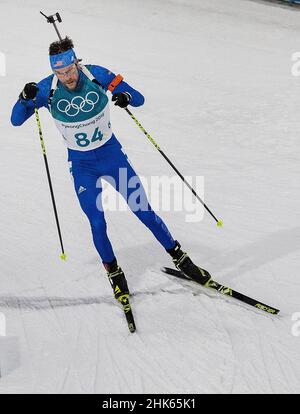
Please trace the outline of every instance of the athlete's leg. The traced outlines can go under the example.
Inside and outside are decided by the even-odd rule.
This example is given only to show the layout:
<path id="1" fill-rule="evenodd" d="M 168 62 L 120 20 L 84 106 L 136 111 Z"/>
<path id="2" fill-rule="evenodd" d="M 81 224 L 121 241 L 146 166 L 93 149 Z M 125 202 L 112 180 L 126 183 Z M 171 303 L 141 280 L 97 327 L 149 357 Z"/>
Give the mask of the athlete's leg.
<path id="1" fill-rule="evenodd" d="M 130 164 L 126 155 L 120 150 L 114 152 L 114 156 L 111 161 L 109 169 L 110 171 L 110 175 L 114 178 L 116 189 L 124 198 L 133 212 L 139 219 L 142 222 L 146 225 L 156 238 L 165 249 L 171 249 L 175 246 L 175 242 L 167 227 L 161 218 L 154 212 L 149 203 L 143 186 L 139 178 Z M 138 190 L 138 200 L 135 196 L 134 192 Z"/>
<path id="2" fill-rule="evenodd" d="M 74 181 L 75 190 L 82 209 L 88 218 L 91 226 L 94 244 L 101 258 L 103 263 L 110 263 L 115 260 L 115 256 L 111 244 L 107 235 L 107 228 L 103 210 L 102 207 L 101 196 L 102 188 L 97 188 L 96 184 L 98 179 L 99 178 L 95 168 L 94 161 L 81 161 L 72 161 L 72 173 Z"/>

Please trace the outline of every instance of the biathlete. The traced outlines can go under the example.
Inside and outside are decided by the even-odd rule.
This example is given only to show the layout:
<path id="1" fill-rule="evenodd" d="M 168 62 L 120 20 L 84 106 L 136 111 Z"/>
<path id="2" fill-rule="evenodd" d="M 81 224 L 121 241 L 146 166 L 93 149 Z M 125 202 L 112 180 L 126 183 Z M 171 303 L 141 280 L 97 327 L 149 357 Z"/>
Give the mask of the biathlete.
<path id="1" fill-rule="evenodd" d="M 71 164 L 75 190 L 81 207 L 90 222 L 95 247 L 107 272 L 116 299 L 121 301 L 124 295 L 129 296 L 128 286 L 124 273 L 118 263 L 108 236 L 104 212 L 100 204 L 102 188 L 97 183 L 99 178 L 112 177 L 116 189 L 123 196 L 138 219 L 148 227 L 158 241 L 171 256 L 175 266 L 190 278 L 205 284 L 209 278 L 209 274 L 203 273 L 181 249 L 179 242 L 173 238 L 164 222 L 151 208 L 141 182 L 123 151 L 120 143 L 112 131 L 109 109 L 108 91 L 112 92 L 112 101 L 121 108 L 125 108 L 129 105 L 136 107 L 144 104 L 144 96 L 124 81 L 121 75 L 117 75 L 103 67 L 95 65 L 81 65 L 75 54 L 72 40 L 67 37 L 65 39 L 51 43 L 49 50 L 50 63 L 53 73 L 38 83 L 32 82 L 26 84 L 12 110 L 11 121 L 14 126 L 20 126 L 34 114 L 35 105 L 39 108 L 44 107 L 49 110 L 68 148 L 68 159 Z M 129 196 L 136 190 L 127 184 L 134 177 L 140 196 L 139 209 Z M 127 185 L 120 184 L 119 169 L 126 169 Z"/>

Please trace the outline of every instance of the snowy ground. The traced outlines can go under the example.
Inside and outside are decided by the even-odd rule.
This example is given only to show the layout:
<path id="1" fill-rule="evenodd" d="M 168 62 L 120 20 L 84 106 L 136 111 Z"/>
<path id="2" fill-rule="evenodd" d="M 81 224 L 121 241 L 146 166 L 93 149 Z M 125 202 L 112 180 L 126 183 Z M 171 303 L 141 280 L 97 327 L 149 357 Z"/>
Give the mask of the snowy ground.
<path id="1" fill-rule="evenodd" d="M 0 209 L 1 236 L 0 309 L 6 319 L 6 337 L 0 337 L 0 393 L 300 393 L 300 335 L 291 315 L 300 311 L 299 252 L 300 248 L 299 143 L 299 102 L 300 78 L 291 76 L 292 54 L 299 51 L 299 11 L 248 0 L 174 0 L 170 1 L 106 0 L 55 0 L 51 2 L 32 0 L 1 0 L 0 51 L 6 55 L 7 77 L 1 77 L 0 133 L 2 144 L 0 171 L 1 182 Z M 49 74 L 47 47 L 56 37 L 55 32 L 39 14 L 39 9 L 48 14 L 60 11 L 63 19 L 60 30 L 74 38 L 77 52 L 88 63 L 100 64 L 120 73 L 147 97 L 145 106 L 133 111 L 185 176 L 205 176 L 205 197 L 209 206 L 225 223 L 220 230 L 207 213 L 200 223 L 185 223 L 185 212 L 160 212 L 174 235 L 197 263 L 208 269 L 219 281 L 281 309 L 281 315 L 274 317 L 188 286 L 159 273 L 159 266 L 171 264 L 169 258 L 147 230 L 128 212 L 108 212 L 107 217 L 110 236 L 134 296 L 132 300 L 138 332 L 129 334 L 121 311 L 112 299 L 111 290 L 92 243 L 89 226 L 79 207 L 70 179 L 63 144 L 47 112 L 40 111 L 68 260 L 65 264 L 59 260 L 59 247 L 36 126 L 33 118 L 20 128 L 13 128 L 9 121 L 11 108 L 25 82 L 39 80 Z M 114 129 L 138 172 L 144 176 L 173 174 L 171 170 L 123 110 L 112 108 Z"/>

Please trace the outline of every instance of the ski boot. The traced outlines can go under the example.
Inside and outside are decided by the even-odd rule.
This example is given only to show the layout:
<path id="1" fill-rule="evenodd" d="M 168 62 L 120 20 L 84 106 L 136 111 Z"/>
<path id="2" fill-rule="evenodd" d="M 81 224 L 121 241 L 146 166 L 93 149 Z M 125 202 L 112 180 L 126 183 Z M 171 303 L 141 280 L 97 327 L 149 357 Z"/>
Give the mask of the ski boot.
<path id="1" fill-rule="evenodd" d="M 104 266 L 107 272 L 107 275 L 111 284 L 114 294 L 115 297 L 119 302 L 124 303 L 122 302 L 127 302 L 129 297 L 129 291 L 126 279 L 124 273 L 120 267 L 118 265 L 116 259 L 113 262 L 109 263 L 104 263 Z"/>
<path id="2" fill-rule="evenodd" d="M 129 330 L 132 334 L 136 329 L 134 318 L 129 300 L 129 291 L 126 279 L 124 273 L 117 263 L 116 258 L 113 262 L 107 263 L 103 263 L 105 268 L 114 293 L 115 297 L 122 306 L 127 322 Z"/>
<path id="3" fill-rule="evenodd" d="M 205 270 L 195 265 L 187 254 L 181 250 L 181 246 L 177 240 L 175 247 L 171 249 L 167 249 L 167 252 L 171 255 L 173 262 L 177 269 L 183 272 L 185 276 L 201 284 L 201 285 L 205 285 L 211 277 L 209 273 Z"/>

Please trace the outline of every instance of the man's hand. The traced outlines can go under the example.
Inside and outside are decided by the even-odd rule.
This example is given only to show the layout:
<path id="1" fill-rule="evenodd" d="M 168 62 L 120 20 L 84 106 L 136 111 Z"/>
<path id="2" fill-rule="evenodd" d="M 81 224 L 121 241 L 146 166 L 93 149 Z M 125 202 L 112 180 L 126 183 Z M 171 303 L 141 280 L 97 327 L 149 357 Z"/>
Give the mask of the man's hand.
<path id="1" fill-rule="evenodd" d="M 114 101 L 116 106 L 123 108 L 127 107 L 132 97 L 131 96 L 128 92 L 120 92 L 115 94 L 114 94 L 112 98 L 112 101 Z"/>
<path id="2" fill-rule="evenodd" d="M 31 83 L 27 83 L 22 91 L 19 96 L 20 99 L 29 100 L 34 99 L 36 96 L 39 89 L 36 85 L 36 83 L 34 82 L 29 82 Z"/>

